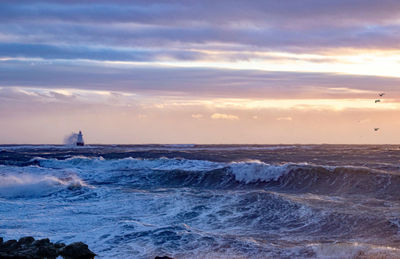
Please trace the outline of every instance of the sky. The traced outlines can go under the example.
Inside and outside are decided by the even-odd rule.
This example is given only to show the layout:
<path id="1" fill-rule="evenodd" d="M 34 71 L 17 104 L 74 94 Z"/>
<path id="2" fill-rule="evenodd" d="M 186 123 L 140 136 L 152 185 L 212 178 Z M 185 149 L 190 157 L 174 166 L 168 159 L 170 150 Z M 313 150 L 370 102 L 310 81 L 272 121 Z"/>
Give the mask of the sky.
<path id="1" fill-rule="evenodd" d="M 183 1 L 145 0 L 27 1 L 1 0 L 0 6 L 0 144 L 62 144 L 66 135 L 82 130 L 87 144 L 147 144 L 151 143 L 174 144 L 188 143 L 213 144 L 400 144 L 400 0 L 304 0 L 292 1 L 270 0 L 187 0 Z M 382 98 L 377 93 L 386 93 Z"/>

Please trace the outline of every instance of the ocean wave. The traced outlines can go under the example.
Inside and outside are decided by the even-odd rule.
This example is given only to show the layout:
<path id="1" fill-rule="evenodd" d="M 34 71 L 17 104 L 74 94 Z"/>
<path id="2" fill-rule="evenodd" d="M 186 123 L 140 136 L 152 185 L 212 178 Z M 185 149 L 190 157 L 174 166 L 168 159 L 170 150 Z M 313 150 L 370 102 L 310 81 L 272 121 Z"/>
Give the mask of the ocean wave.
<path id="1" fill-rule="evenodd" d="M 362 258 L 399 258 L 400 253 L 400 249 L 394 247 L 374 245 L 365 243 L 336 243 L 332 244 L 312 244 L 308 245 L 313 249 L 316 258 L 330 259 L 339 258 L 345 259 Z"/>
<path id="2" fill-rule="evenodd" d="M 299 165 L 290 164 L 276 165 L 272 165 L 261 162 L 257 160 L 254 160 L 246 162 L 233 162 L 228 165 L 229 170 L 233 173 L 237 181 L 246 183 L 263 182 L 276 181 L 285 174 L 289 173 L 292 168 Z"/>
<path id="3" fill-rule="evenodd" d="M 142 169 L 162 171 L 182 170 L 185 171 L 208 171 L 225 167 L 226 165 L 222 163 L 200 160 L 176 159 L 161 158 L 157 159 L 139 159 L 130 157 L 121 159 L 111 159 L 107 160 L 102 157 L 95 157 L 75 156 L 64 160 L 54 159 L 47 159 L 39 157 L 33 158 L 29 163 L 37 163 L 42 167 L 59 169 L 66 168 L 91 169 L 106 170 L 125 170 L 129 169 L 138 170 Z"/>
<path id="4" fill-rule="evenodd" d="M 176 170 L 192 172 L 205 172 L 220 169 L 226 169 L 236 176 L 236 180 L 248 183 L 252 182 L 276 180 L 281 176 L 290 171 L 290 169 L 309 165 L 305 163 L 297 164 L 290 163 L 279 165 L 272 165 L 256 160 L 243 161 L 227 163 L 207 161 L 208 160 L 194 160 L 178 158 L 170 159 L 170 158 L 148 159 L 129 158 L 117 159 L 105 159 L 102 157 L 95 157 L 75 156 L 64 160 L 58 159 L 49 159 L 38 157 L 32 159 L 29 163 L 37 164 L 41 167 L 57 169 L 75 168 L 82 169 L 118 170 L 127 170 L 125 169 L 139 170 L 143 169 L 157 171 L 172 171 Z"/>
<path id="5" fill-rule="evenodd" d="M 142 145 L 131 147 L 129 147 L 129 151 L 152 151 L 156 150 L 163 151 L 225 151 L 229 152 L 230 151 L 270 151 L 292 149 L 298 149 L 296 148 L 306 149 L 313 148 L 310 146 L 277 145 L 275 146 L 261 146 L 255 145 L 257 146 L 235 145 L 231 146 L 227 145 L 228 146 L 220 145 L 211 145 L 207 146 L 203 145 L 187 144 L 180 145 Z"/>
<path id="6" fill-rule="evenodd" d="M 270 151 L 292 149 L 308 149 L 313 148 L 312 146 L 300 145 L 256 145 L 252 146 L 242 145 L 207 145 L 185 144 L 167 144 L 165 145 L 106 145 L 108 146 L 100 145 L 87 145 L 83 146 L 67 145 L 0 145 L 0 151 L 11 151 L 28 150 L 32 151 L 37 150 L 70 150 L 68 149 L 76 150 L 80 150 L 101 148 L 105 148 L 118 150 L 131 151 L 150 151 L 154 150 L 165 151 L 184 151 L 188 150 L 193 151 L 264 151 Z"/>
<path id="7" fill-rule="evenodd" d="M 32 159 L 30 163 L 36 163 L 42 167 L 57 169 L 64 169 L 71 168 L 83 170 L 89 170 L 121 172 L 126 176 L 126 171 L 140 171 L 145 174 L 153 180 L 158 177 L 163 177 L 171 183 L 175 182 L 174 178 L 183 180 L 187 184 L 195 182 L 200 182 L 208 178 L 216 183 L 221 182 L 226 182 L 226 179 L 246 184 L 260 182 L 276 181 L 285 174 L 289 173 L 291 169 L 304 164 L 294 164 L 272 165 L 255 160 L 238 162 L 226 163 L 214 162 L 203 160 L 173 159 L 164 158 L 154 159 L 144 159 L 128 158 L 107 160 L 101 157 L 92 158 L 80 156 L 76 156 L 64 160 L 37 158 Z M 193 181 L 188 181 L 189 177 Z"/>
<path id="8" fill-rule="evenodd" d="M 80 170 L 83 174 L 90 172 L 90 178 L 97 181 L 108 180 L 107 177 L 112 177 L 114 181 L 122 181 L 122 183 L 131 182 L 138 184 L 157 186 L 185 186 L 212 187 L 228 188 L 247 185 L 252 186 L 267 187 L 271 186 L 293 191 L 301 191 L 319 193 L 373 193 L 377 195 L 388 195 L 398 199 L 399 195 L 400 175 L 377 170 L 373 170 L 365 167 L 343 166 L 326 166 L 303 163 L 268 164 L 257 160 L 233 162 L 228 163 L 205 161 L 207 160 L 171 159 L 167 158 L 151 159 L 124 158 L 120 159 L 105 159 L 101 157 L 87 157 L 79 156 L 62 160 L 54 159 L 35 158 L 30 162 L 35 163 L 44 168 Z M 94 176 L 93 171 L 100 172 Z"/>
<path id="9" fill-rule="evenodd" d="M 88 186 L 85 182 L 76 175 L 72 175 L 66 176 L 62 178 L 50 175 L 43 175 L 22 173 L 20 174 L 14 174 L 0 175 L 0 197 L 7 198 L 17 198 L 40 197 L 47 196 L 64 189 L 74 190 L 83 187 Z"/>
<path id="10" fill-rule="evenodd" d="M 88 145 L 83 146 L 67 145 L 0 145 L 0 151 L 12 151 L 27 150 L 31 151 L 40 150 L 55 150 L 53 149 L 62 150 L 66 150 L 73 149 L 71 150 L 91 149 L 98 148 L 98 146 Z"/>

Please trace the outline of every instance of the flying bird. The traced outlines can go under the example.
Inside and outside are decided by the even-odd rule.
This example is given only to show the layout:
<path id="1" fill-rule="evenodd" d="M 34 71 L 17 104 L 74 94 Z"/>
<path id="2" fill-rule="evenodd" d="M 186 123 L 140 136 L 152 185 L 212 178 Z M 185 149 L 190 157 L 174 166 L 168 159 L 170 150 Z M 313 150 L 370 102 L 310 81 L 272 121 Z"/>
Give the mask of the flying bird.
<path id="1" fill-rule="evenodd" d="M 379 93 L 378 95 L 381 97 L 382 97 L 386 94 L 384 93 Z"/>
<path id="2" fill-rule="evenodd" d="M 376 99 L 375 102 L 376 103 L 381 102 L 381 100 L 380 99 Z"/>
<path id="3" fill-rule="evenodd" d="M 374 131 L 378 131 L 380 129 L 378 128 L 374 128 Z"/>

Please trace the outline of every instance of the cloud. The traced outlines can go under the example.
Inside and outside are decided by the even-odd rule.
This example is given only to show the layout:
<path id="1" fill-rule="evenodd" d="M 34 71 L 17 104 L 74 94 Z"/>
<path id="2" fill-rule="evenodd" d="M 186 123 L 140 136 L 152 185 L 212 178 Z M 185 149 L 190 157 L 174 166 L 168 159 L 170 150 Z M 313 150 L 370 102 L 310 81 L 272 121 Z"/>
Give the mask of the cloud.
<path id="1" fill-rule="evenodd" d="M 4 109 L 16 105 L 22 108 L 28 109 L 26 107 L 32 106 L 30 110 L 31 112 L 34 107 L 42 107 L 42 108 L 53 105 L 60 105 L 66 108 L 69 106 L 72 109 L 78 109 L 83 106 L 99 105 L 120 106 L 132 106 L 131 104 L 136 101 L 137 96 L 123 93 L 119 93 L 104 91 L 96 91 L 98 90 L 91 91 L 79 89 L 53 89 L 35 88 L 13 87 L 4 87 L 0 89 L 0 106 Z"/>
<path id="2" fill-rule="evenodd" d="M 215 113 L 210 116 L 212 119 L 216 119 L 231 120 L 237 120 L 240 118 L 237 116 L 229 114 Z"/>
<path id="3" fill-rule="evenodd" d="M 397 49 L 397 43 L 400 38 L 400 25 L 396 24 L 369 26 L 364 25 L 356 26 L 350 24 L 346 27 L 336 27 L 334 23 L 325 27 L 293 29 L 265 26 L 261 24 L 254 26 L 258 29 L 252 29 L 251 27 L 227 26 L 216 27 L 214 24 L 202 23 L 188 27 L 182 24 L 148 26 L 139 24 L 132 26 L 117 24 L 94 24 L 90 23 L 84 24 L 64 23 L 48 24 L 33 21 L 29 24 L 9 23 L 0 24 L 0 35 L 9 43 L 20 43 L 27 42 L 39 44 L 61 45 L 94 46 L 106 46 L 110 48 L 126 47 L 146 49 L 152 48 L 163 50 L 167 53 L 172 52 L 177 48 L 183 53 L 192 49 L 214 51 L 227 49 L 232 51 L 236 50 L 239 55 L 241 50 L 251 47 L 256 51 L 270 51 L 311 52 L 328 50 L 338 48 Z"/>
<path id="4" fill-rule="evenodd" d="M 276 120 L 281 121 L 292 121 L 292 117 L 280 117 L 276 118 Z"/>
<path id="5" fill-rule="evenodd" d="M 397 49 L 400 38 L 400 25 L 398 21 L 400 2 L 391 0 L 377 1 L 344 0 L 334 1 L 306 0 L 301 2 L 295 1 L 235 1 L 234 5 L 229 0 L 213 1 L 199 1 L 130 1 L 102 1 L 90 2 L 42 1 L 35 3 L 24 1 L 3 1 L 0 5 L 0 40 L 4 43 L 16 45 L 2 47 L 12 52 L 22 52 L 26 56 L 40 55 L 45 58 L 52 57 L 62 57 L 73 58 L 80 55 L 86 58 L 105 60 L 130 60 L 157 59 L 164 55 L 179 59 L 198 59 L 199 53 L 192 50 L 214 51 L 228 48 L 237 51 L 236 55 L 240 57 L 240 50 L 250 47 L 257 51 L 271 51 L 312 52 L 338 48 L 370 48 Z M 38 45 L 27 46 L 23 46 L 27 42 Z M 128 52 L 117 48 L 131 48 Z"/>
<path id="6" fill-rule="evenodd" d="M 188 68 L 135 65 L 136 66 L 122 66 L 92 62 L 54 61 L 50 63 L 39 60 L 11 61 L 0 61 L 0 87 L 8 88 L 12 86 L 30 88 L 61 89 L 80 89 L 113 92 L 117 91 L 127 93 L 140 93 L 149 95 L 170 96 L 193 96 L 205 98 L 217 97 L 242 98 L 275 98 L 279 99 L 316 98 L 375 98 L 374 92 L 387 92 L 386 98 L 400 98 L 399 78 L 345 75 L 325 73 L 274 72 L 250 70 L 238 70 L 203 68 Z"/>
<path id="7" fill-rule="evenodd" d="M 387 0 L 377 1 L 347 0 L 326 1 L 322 2 L 318 0 L 304 0 L 300 2 L 294 1 L 259 0 L 249 1 L 243 0 L 235 1 L 235 4 L 228 0 L 213 1 L 207 0 L 200 2 L 192 0 L 184 1 L 145 1 L 141 0 L 131 1 L 112 0 L 90 1 L 55 1 L 43 0 L 39 2 L 23 1 L 16 1 L 4 0 L 0 6 L 2 21 L 29 21 L 34 20 L 49 21 L 47 20 L 70 22 L 91 22 L 104 23 L 131 22 L 149 24 L 166 24 L 209 21 L 210 23 L 221 24 L 229 23 L 233 20 L 239 22 L 263 22 L 267 24 L 286 26 L 299 26 L 316 26 L 320 24 L 332 23 L 341 24 L 345 23 L 362 24 L 370 22 L 381 23 L 397 19 L 400 5 L 398 1 Z M 298 24 L 290 24 L 296 22 Z"/>
<path id="8" fill-rule="evenodd" d="M 195 51 L 171 51 L 167 50 L 163 51 L 150 50 L 127 48 L 110 48 L 93 46 L 81 46 L 77 45 L 63 46 L 58 46 L 46 44 L 7 43 L 0 43 L 0 57 L 19 57 L 30 58 L 53 59 L 81 59 L 105 61 L 134 61 L 138 62 L 160 60 L 160 59 L 165 60 L 195 60 L 201 58 L 203 54 Z"/>

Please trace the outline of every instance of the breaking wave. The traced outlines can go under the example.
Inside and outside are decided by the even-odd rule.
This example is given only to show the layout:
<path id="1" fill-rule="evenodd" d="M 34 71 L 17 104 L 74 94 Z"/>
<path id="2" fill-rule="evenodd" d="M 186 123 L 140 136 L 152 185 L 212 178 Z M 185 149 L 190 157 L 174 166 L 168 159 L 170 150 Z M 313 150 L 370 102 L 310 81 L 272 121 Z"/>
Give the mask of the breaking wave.
<path id="1" fill-rule="evenodd" d="M 63 177 L 59 177 L 50 175 L 41 175 L 25 173 L 15 174 L 0 175 L 0 197 L 7 198 L 20 198 L 39 197 L 48 196 L 61 190 L 66 190 L 64 189 L 72 190 L 81 189 L 79 188 L 89 186 L 81 179 L 75 175 L 71 175 Z"/>
<path id="2" fill-rule="evenodd" d="M 107 160 L 101 157 L 94 158 L 78 156 L 63 160 L 35 158 L 30 162 L 45 168 L 61 169 L 74 168 L 93 180 L 97 182 L 104 180 L 109 184 L 110 177 L 116 182 L 121 181 L 125 183 L 135 183 L 139 185 L 160 186 L 195 186 L 209 188 L 226 188 L 250 186 L 265 187 L 274 187 L 283 188 L 289 191 L 301 191 L 317 193 L 343 193 L 354 194 L 359 193 L 366 194 L 370 193 L 378 196 L 383 195 L 389 195 L 393 198 L 399 197 L 400 175 L 361 167 L 343 166 L 324 166 L 302 163 L 298 164 L 290 163 L 273 165 L 254 160 L 228 163 L 214 162 L 203 160 L 173 159 L 164 158 L 154 159 L 138 159 L 134 158 L 114 159 Z M 86 172 L 101 172 L 95 176 Z"/>

